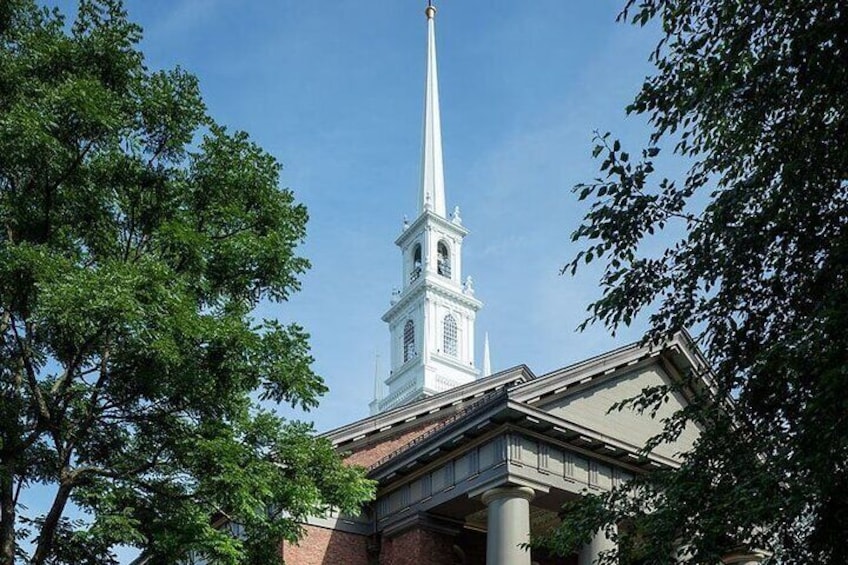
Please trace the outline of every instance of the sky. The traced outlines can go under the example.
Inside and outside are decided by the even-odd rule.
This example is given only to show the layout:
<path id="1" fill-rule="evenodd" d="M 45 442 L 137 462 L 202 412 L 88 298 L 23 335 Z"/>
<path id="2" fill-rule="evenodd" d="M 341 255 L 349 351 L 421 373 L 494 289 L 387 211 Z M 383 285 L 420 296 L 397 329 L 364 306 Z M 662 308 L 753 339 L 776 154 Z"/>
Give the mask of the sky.
<path id="1" fill-rule="evenodd" d="M 285 304 L 263 304 L 255 315 L 300 324 L 310 332 L 315 368 L 330 388 L 319 407 L 306 415 L 280 407 L 281 414 L 313 421 L 322 432 L 366 416 L 373 393 L 377 354 L 383 378 L 388 374 L 389 331 L 382 319 L 393 289 L 401 284 L 401 256 L 394 244 L 405 216 L 416 217 L 422 120 L 426 30 L 423 0 L 322 1 L 256 0 L 126 0 L 130 17 L 144 28 L 142 47 L 150 69 L 181 67 L 197 75 L 211 117 L 231 129 L 245 131 L 284 165 L 281 185 L 290 188 L 309 211 L 308 239 L 299 251 L 313 263 L 300 292 Z M 597 267 L 561 277 L 558 270 L 580 249 L 569 239 L 586 209 L 570 188 L 599 174 L 591 156 L 593 131 L 609 131 L 636 144 L 645 141 L 645 122 L 627 117 L 624 110 L 651 69 L 647 59 L 657 32 L 614 22 L 622 1 L 535 0 L 520 2 L 469 0 L 437 1 L 436 24 L 448 211 L 460 205 L 464 224 L 471 232 L 464 244 L 464 275 L 471 275 L 484 306 L 477 318 L 477 358 L 480 367 L 483 335 L 488 331 L 494 370 L 525 364 L 538 375 L 639 338 L 639 325 L 613 337 L 601 326 L 577 334 L 588 304 L 599 295 Z M 69 13 L 76 2 L 61 0 L 54 2 Z"/>
<path id="2" fill-rule="evenodd" d="M 300 292 L 283 304 L 263 303 L 255 316 L 299 323 L 310 332 L 314 366 L 330 389 L 318 408 L 307 414 L 279 406 L 281 414 L 310 421 L 323 432 L 366 416 L 373 397 L 376 357 L 383 379 L 389 374 L 389 330 L 380 318 L 388 308 L 392 290 L 401 285 L 401 256 L 393 241 L 401 233 L 404 216 L 416 217 L 423 108 L 426 37 L 425 0 L 318 1 L 290 0 L 124 0 L 131 19 L 144 27 L 143 49 L 149 69 L 182 68 L 198 75 L 210 116 L 232 130 L 243 130 L 284 165 L 281 186 L 289 187 L 310 212 L 307 240 L 299 251 L 313 263 Z M 645 120 L 626 116 L 625 109 L 651 70 L 648 58 L 659 32 L 614 22 L 623 0 L 527 0 L 523 1 L 439 0 L 436 19 L 447 207 L 461 206 L 464 227 L 472 231 L 463 244 L 463 274 L 473 276 L 476 295 L 485 304 L 477 317 L 477 366 L 482 366 L 483 335 L 488 332 L 494 371 L 525 363 L 537 376 L 637 339 L 645 328 L 639 323 L 612 336 L 602 326 L 576 332 L 590 302 L 598 296 L 599 265 L 584 269 L 574 277 L 558 273 L 580 248 L 570 238 L 587 208 L 570 189 L 597 176 L 599 164 L 591 158 L 593 131 L 610 131 L 635 147 L 647 140 Z M 27 494 L 32 511 L 51 499 L 45 486 Z M 77 0 L 43 0 L 73 15 Z M 121 550 L 121 562 L 128 562 L 135 552 Z"/>
<path id="3" fill-rule="evenodd" d="M 403 216 L 416 217 L 425 70 L 426 24 L 423 0 L 374 0 L 367 2 L 259 0 L 125 0 L 130 17 L 144 28 L 143 49 L 150 69 L 184 68 L 198 76 L 210 116 L 232 130 L 243 130 L 284 165 L 281 182 L 309 209 L 308 237 L 300 252 L 313 263 L 300 292 L 283 304 L 263 303 L 255 316 L 302 324 L 310 333 L 315 369 L 330 387 L 320 406 L 307 415 L 280 408 L 282 414 L 313 421 L 322 432 L 366 416 L 373 395 L 376 357 L 383 377 L 388 376 L 389 331 L 380 318 L 388 307 L 392 289 L 401 285 L 401 256 L 393 242 L 402 229 Z M 577 333 L 589 303 L 599 296 L 597 265 L 571 276 L 559 274 L 560 269 L 580 248 L 569 239 L 587 209 L 570 189 L 598 175 L 598 163 L 591 158 L 593 131 L 610 131 L 634 145 L 646 141 L 645 122 L 624 112 L 651 68 L 647 58 L 657 39 L 657 31 L 614 22 L 622 1 L 533 0 L 524 2 L 445 0 L 437 2 L 436 26 L 448 210 L 460 205 L 464 224 L 471 232 L 464 244 L 463 266 L 484 305 L 477 318 L 477 359 L 480 367 L 483 335 L 489 333 L 494 371 L 525 363 L 537 376 L 639 338 L 643 329 L 638 323 L 613 337 L 601 326 Z M 72 14 L 75 0 L 49 1 Z"/>

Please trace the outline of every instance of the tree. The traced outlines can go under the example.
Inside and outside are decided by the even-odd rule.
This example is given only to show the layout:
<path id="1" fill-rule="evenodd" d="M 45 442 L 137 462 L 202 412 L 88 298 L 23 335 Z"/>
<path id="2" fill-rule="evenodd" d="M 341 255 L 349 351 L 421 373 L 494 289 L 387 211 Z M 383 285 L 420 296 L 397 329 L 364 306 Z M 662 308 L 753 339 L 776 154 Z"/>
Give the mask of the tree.
<path id="1" fill-rule="evenodd" d="M 618 19 L 642 26 L 658 19 L 662 37 L 650 58 L 656 67 L 626 111 L 647 117 L 652 132 L 645 148 L 632 156 L 609 134 L 598 136 L 594 156 L 601 159 L 601 177 L 574 189 L 593 204 L 572 238 L 586 246 L 564 270 L 572 271 L 593 260 L 603 260 L 602 296 L 590 305 L 587 323 L 601 323 L 613 331 L 642 314 L 647 320 L 646 342 L 659 342 L 675 332 L 691 329 L 711 364 L 715 391 L 700 394 L 691 407 L 665 422 L 665 431 L 656 441 L 672 440 L 686 421 L 696 422 L 704 431 L 693 451 L 684 455 L 681 468 L 645 475 L 613 493 L 588 497 L 571 507 L 561 528 L 544 543 L 562 553 L 575 549 L 598 527 L 617 524 L 622 562 L 662 563 L 680 546 L 687 562 L 714 563 L 738 543 L 770 550 L 779 563 L 846 563 L 848 520 L 848 200 L 848 12 L 842 0 L 740 2 L 731 0 L 628 0 Z M 688 162 L 683 178 L 658 178 L 662 150 Z M 628 407 L 649 412 L 668 396 L 669 388 L 645 390 Z"/>
<path id="2" fill-rule="evenodd" d="M 373 491 L 362 470 L 346 467 L 327 441 L 315 437 L 310 425 L 284 421 L 262 407 L 261 401 L 283 402 L 309 410 L 327 388 L 312 371 L 306 333 L 300 326 L 253 320 L 250 313 L 261 299 L 284 301 L 299 288 L 298 276 L 309 266 L 295 251 L 305 234 L 306 212 L 289 191 L 278 189 L 280 164 L 241 132 L 231 133 L 207 116 L 195 77 L 183 70 L 149 71 L 137 46 L 142 30 L 128 20 L 120 0 L 82 0 L 71 27 L 58 11 L 38 7 L 33 0 L 7 0 L 0 4 L 0 469 L 0 564 L 99 564 L 116 562 L 110 548 L 123 543 L 144 549 L 154 562 L 170 562 L 191 551 L 220 563 L 277 563 L 280 540 L 296 540 L 299 520 L 330 506 L 352 513 Z M 19 493 L 40 483 L 56 493 L 45 515 L 27 515 L 20 506 Z M 213 527 L 217 518 L 244 526 L 241 539 Z"/>

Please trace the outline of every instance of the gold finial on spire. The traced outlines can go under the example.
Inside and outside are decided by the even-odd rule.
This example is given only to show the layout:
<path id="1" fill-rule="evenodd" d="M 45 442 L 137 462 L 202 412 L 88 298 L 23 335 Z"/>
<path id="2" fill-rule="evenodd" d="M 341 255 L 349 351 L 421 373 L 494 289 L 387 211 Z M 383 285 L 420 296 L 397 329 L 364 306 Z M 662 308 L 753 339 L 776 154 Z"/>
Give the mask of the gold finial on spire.
<path id="1" fill-rule="evenodd" d="M 426 8 L 425 9 L 425 13 L 428 19 L 433 19 L 436 12 L 436 8 L 432 5 L 432 0 L 428 0 L 428 4 Z"/>

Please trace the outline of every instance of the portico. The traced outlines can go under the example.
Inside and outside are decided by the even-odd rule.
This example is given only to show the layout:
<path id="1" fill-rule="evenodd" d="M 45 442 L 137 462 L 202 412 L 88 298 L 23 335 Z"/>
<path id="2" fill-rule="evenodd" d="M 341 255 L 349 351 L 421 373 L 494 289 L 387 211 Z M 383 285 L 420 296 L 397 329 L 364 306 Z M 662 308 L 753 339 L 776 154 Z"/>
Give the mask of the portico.
<path id="1" fill-rule="evenodd" d="M 518 366 L 365 419 L 328 433 L 326 437 L 355 464 L 366 466 L 379 487 L 374 505 L 361 518 L 338 517 L 310 520 L 308 539 L 339 538 L 343 547 L 364 546 L 359 560 L 344 561 L 353 565 L 490 565 L 494 564 L 589 565 L 603 552 L 614 548 L 613 542 L 601 531 L 585 546 L 570 556 L 555 556 L 525 549 L 526 540 L 559 526 L 564 504 L 587 494 L 605 492 L 639 475 L 679 465 L 679 454 L 691 448 L 698 429 L 684 429 L 675 443 L 656 449 L 646 457 L 639 451 L 645 440 L 661 430 L 663 418 L 686 405 L 693 392 L 683 386 L 655 416 L 627 411 L 609 412 L 609 407 L 643 387 L 678 382 L 691 370 L 702 372 L 705 363 L 687 335 L 681 334 L 656 347 L 633 344 L 538 377 L 527 366 Z M 283 549 L 288 563 L 312 564 L 297 548 Z M 729 554 L 727 563 L 745 563 L 752 553 Z"/>
<path id="2" fill-rule="evenodd" d="M 662 374 L 686 358 L 676 349 L 657 356 L 642 348 L 632 348 L 593 364 L 573 368 L 557 378 L 537 379 L 523 366 L 446 394 L 442 402 L 457 407 L 453 416 L 434 426 L 414 441 L 371 465 L 371 476 L 382 484 L 375 507 L 376 530 L 391 534 L 398 524 L 450 523 L 456 532 L 448 541 L 457 548 L 457 563 L 503 564 L 562 563 L 589 565 L 603 551 L 613 547 L 602 531 L 577 555 L 554 560 L 525 550 L 531 534 L 540 535 L 558 524 L 562 504 L 587 492 L 603 492 L 640 473 L 677 464 L 674 458 L 660 454 L 642 457 L 636 444 L 577 423 L 579 418 L 568 418 L 559 407 L 573 405 L 573 416 L 580 416 L 574 398 L 591 396 L 632 374 L 652 374 L 659 363 L 667 367 Z M 421 403 L 422 411 L 435 411 L 439 397 Z M 461 547 L 464 540 L 471 547 Z"/>

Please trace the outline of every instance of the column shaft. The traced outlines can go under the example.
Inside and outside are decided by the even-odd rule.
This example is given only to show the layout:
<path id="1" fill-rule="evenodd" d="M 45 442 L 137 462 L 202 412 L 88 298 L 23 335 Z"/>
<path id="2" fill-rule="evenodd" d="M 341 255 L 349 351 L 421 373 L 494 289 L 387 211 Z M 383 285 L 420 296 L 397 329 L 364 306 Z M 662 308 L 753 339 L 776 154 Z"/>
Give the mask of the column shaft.
<path id="1" fill-rule="evenodd" d="M 590 543 L 584 546 L 579 553 L 578 558 L 578 565 L 593 565 L 597 560 L 601 552 L 607 550 L 614 548 L 614 542 L 608 538 L 603 530 L 599 530 L 594 536 Z"/>
<path id="2" fill-rule="evenodd" d="M 488 507 L 486 565 L 531 565 L 531 552 L 521 546 L 530 542 L 529 501 L 535 495 L 532 489 L 524 487 L 508 487 L 489 490 L 483 494 L 482 500 Z"/>

